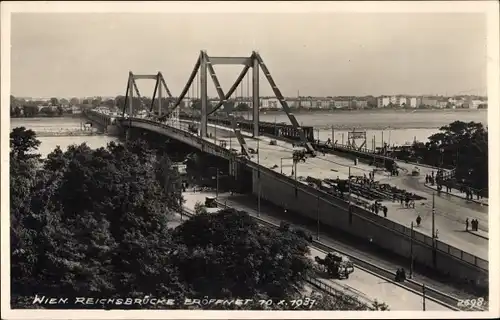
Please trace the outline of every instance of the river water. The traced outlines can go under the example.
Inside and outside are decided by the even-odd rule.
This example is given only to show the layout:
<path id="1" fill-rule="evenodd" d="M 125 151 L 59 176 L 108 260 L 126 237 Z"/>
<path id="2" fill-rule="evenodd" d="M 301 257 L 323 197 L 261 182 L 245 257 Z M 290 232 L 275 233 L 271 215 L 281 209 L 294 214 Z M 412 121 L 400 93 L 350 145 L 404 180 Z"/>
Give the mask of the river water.
<path id="1" fill-rule="evenodd" d="M 17 127 L 21 127 L 23 126 L 36 132 L 51 132 L 63 130 L 81 130 L 81 125 L 85 120 L 82 118 L 67 117 L 69 118 L 11 118 L 11 129 Z M 90 148 L 97 148 L 105 146 L 112 141 L 117 141 L 117 138 L 103 135 L 94 136 L 67 136 L 45 137 L 40 137 L 38 138 L 41 142 L 38 153 L 45 157 L 59 145 L 63 151 L 69 146 L 73 144 L 78 145 L 85 142 Z"/>
<path id="2" fill-rule="evenodd" d="M 320 139 L 325 140 L 332 137 L 332 126 L 333 126 L 335 139 L 338 143 L 347 142 L 347 131 L 366 131 L 367 139 L 367 147 L 372 148 L 372 138 L 377 146 L 382 146 L 382 136 L 386 143 L 399 145 L 411 142 L 415 139 L 425 142 L 430 135 L 439 131 L 440 127 L 457 120 L 469 122 L 469 121 L 480 122 L 487 126 L 487 110 L 462 110 L 444 111 L 427 110 L 414 112 L 394 111 L 357 111 L 326 113 L 303 113 L 295 114 L 300 124 L 307 126 L 313 126 L 318 130 Z M 68 130 L 79 130 L 84 120 L 79 118 L 11 118 L 11 128 L 23 126 L 36 132 Z M 53 150 L 58 144 L 64 151 L 70 144 L 79 144 L 86 142 L 92 149 L 104 146 L 111 141 L 116 141 L 116 137 L 102 136 L 73 136 L 69 137 L 59 136 L 57 137 L 40 137 L 39 139 L 42 143 L 39 148 L 39 153 L 45 156 Z M 264 114 L 260 116 L 261 121 L 290 123 L 287 116 L 282 112 Z M 361 141 L 357 141 L 358 146 Z"/>

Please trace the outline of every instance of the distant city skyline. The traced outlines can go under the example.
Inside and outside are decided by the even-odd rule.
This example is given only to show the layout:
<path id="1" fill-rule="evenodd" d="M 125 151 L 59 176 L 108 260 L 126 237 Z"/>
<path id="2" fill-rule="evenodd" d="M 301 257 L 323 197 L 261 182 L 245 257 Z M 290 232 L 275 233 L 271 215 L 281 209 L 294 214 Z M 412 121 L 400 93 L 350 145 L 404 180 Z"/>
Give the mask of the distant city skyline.
<path id="1" fill-rule="evenodd" d="M 93 14 L 13 13 L 12 17 L 11 60 L 11 94 L 15 96 L 46 97 L 79 97 L 124 95 L 128 72 L 154 74 L 161 70 L 174 96 L 178 96 L 183 88 L 201 49 L 214 56 L 248 56 L 253 49 L 259 51 L 283 94 L 293 98 L 299 91 L 301 96 L 374 96 L 404 94 L 413 96 L 432 95 L 486 95 L 486 17 L 480 13 L 339 13 L 267 14 L 162 14 Z M 216 66 L 216 72 L 226 92 L 242 68 L 234 66 Z M 152 95 L 155 81 L 142 81 L 137 84 L 144 97 Z M 261 96 L 271 96 L 272 92 L 261 72 Z M 207 92 L 210 96 L 217 96 L 210 78 Z M 247 85 L 244 79 L 244 95 L 247 95 Z"/>

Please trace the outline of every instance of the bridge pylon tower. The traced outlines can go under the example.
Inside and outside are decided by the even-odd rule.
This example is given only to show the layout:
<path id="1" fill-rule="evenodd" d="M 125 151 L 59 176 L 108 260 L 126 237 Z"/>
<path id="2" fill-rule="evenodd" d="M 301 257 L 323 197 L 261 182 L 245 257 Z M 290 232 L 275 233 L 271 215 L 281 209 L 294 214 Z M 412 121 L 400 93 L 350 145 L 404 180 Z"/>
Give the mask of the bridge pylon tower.
<path id="1" fill-rule="evenodd" d="M 311 143 L 308 141 L 304 132 L 277 86 L 262 58 L 257 51 L 253 51 L 249 57 L 221 57 L 209 56 L 206 51 L 201 50 L 199 55 L 188 81 L 177 100 L 167 112 L 167 115 L 180 105 L 198 73 L 200 76 L 200 97 L 201 107 L 200 136 L 207 137 L 207 129 L 208 117 L 213 114 L 220 108 L 226 104 L 246 75 L 252 67 L 252 105 L 253 137 L 258 137 L 260 132 L 259 127 L 259 111 L 260 101 L 259 92 L 260 88 L 259 77 L 260 69 L 263 72 L 275 95 L 289 119 L 294 128 L 299 132 L 300 138 L 303 145 L 309 153 L 315 155 L 315 151 Z M 222 90 L 220 83 L 213 67 L 215 65 L 244 65 L 243 69 L 237 79 L 226 93 Z M 214 84 L 219 97 L 219 101 L 209 112 L 208 107 L 207 85 L 209 73 Z M 240 132 L 236 121 L 231 121 L 235 133 L 242 148 L 243 153 L 248 156 L 244 139 Z"/>
<path id="2" fill-rule="evenodd" d="M 127 87 L 126 91 L 124 104 L 122 110 L 122 117 L 125 113 L 128 106 L 128 116 L 132 116 L 135 110 L 134 107 L 134 92 L 140 102 L 142 109 L 147 111 L 150 114 L 154 114 L 154 104 L 156 96 L 158 96 L 158 101 L 156 114 L 161 117 L 162 113 L 163 91 L 164 89 L 169 99 L 173 97 L 167 85 L 161 72 L 157 72 L 157 74 L 135 74 L 130 71 L 127 82 Z M 136 80 L 156 80 L 153 94 L 150 106 L 146 106 L 143 98 L 140 93 L 137 85 Z"/>

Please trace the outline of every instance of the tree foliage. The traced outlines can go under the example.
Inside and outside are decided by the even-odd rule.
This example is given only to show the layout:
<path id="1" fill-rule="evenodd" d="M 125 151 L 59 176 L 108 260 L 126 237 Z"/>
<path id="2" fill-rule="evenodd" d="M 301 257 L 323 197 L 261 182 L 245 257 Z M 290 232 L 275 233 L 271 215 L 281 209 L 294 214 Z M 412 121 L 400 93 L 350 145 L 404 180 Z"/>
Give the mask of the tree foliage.
<path id="1" fill-rule="evenodd" d="M 11 286 L 13 307 L 41 307 L 32 305 L 33 294 L 62 297 L 122 297 L 141 298 L 145 296 L 175 298 L 178 303 L 170 308 L 187 308 L 180 303 L 186 297 L 197 297 L 273 299 L 300 298 L 305 279 L 312 271 L 307 242 L 293 233 L 262 228 L 246 213 L 223 209 L 217 213 L 196 215 L 172 231 L 167 224 L 182 204 L 179 176 L 168 157 L 152 151 L 144 141 L 133 141 L 123 145 L 111 143 L 106 147 L 93 150 L 84 144 L 69 146 L 66 151 L 57 148 L 43 160 L 35 153 L 39 143 L 33 131 L 18 127 L 11 132 Z M 316 308 L 345 308 L 358 306 L 345 299 L 333 300 L 325 296 Z M 90 307 L 85 305 L 67 304 L 65 308 Z M 238 309 L 238 306 L 220 306 L 215 308 Z M 124 305 L 107 305 L 113 308 L 124 308 Z M 156 307 L 135 305 L 128 308 Z"/>
<path id="2" fill-rule="evenodd" d="M 477 189 L 486 189 L 488 186 L 488 132 L 481 123 L 456 121 L 448 125 L 441 127 L 439 132 L 429 137 L 429 141 L 425 144 L 415 144 L 413 149 L 417 157 L 421 158 L 423 162 L 429 164 L 440 167 L 456 168 L 456 180 Z"/>
<path id="3" fill-rule="evenodd" d="M 246 103 L 239 103 L 236 107 L 236 111 L 246 111 L 250 110 L 250 108 L 248 104 Z"/>

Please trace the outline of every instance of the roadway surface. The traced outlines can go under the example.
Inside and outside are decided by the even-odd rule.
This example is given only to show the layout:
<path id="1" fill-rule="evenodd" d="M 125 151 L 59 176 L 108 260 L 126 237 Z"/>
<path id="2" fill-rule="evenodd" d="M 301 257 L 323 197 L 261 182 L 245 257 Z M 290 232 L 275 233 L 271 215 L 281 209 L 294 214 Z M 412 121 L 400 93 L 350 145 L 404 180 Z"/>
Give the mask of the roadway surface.
<path id="1" fill-rule="evenodd" d="M 435 227 L 438 231 L 438 240 L 483 259 L 488 260 L 488 240 L 471 233 L 465 231 L 465 219 L 478 219 L 480 230 L 488 231 L 488 207 L 449 195 L 443 193 L 435 196 Z M 425 175 L 430 173 L 434 170 L 427 167 L 419 166 L 421 176 L 413 178 L 410 174 L 415 165 L 402 162 L 398 162 L 399 166 L 407 170 L 408 175 L 402 170 L 399 176 L 391 177 L 385 172 L 379 171 L 375 172 L 375 180 L 393 185 L 401 189 L 423 196 L 426 200 L 417 201 L 414 209 L 401 208 L 401 204 L 388 201 L 383 202 L 389 209 L 387 218 L 407 227 L 420 215 L 422 219 L 421 226 L 414 229 L 428 236 L 432 236 L 432 195 L 434 191 L 424 185 Z M 305 163 L 300 162 L 297 166 L 297 176 L 299 180 L 308 176 L 317 178 L 346 179 L 349 175 L 349 169 L 352 175 L 362 176 L 372 171 L 373 167 L 363 163 L 354 164 L 352 160 L 335 155 L 318 153 L 317 157 L 307 159 Z M 270 145 L 271 138 L 261 136 L 257 139 L 251 138 L 251 133 L 243 132 L 248 148 L 259 149 L 259 155 L 252 155 L 252 161 L 275 171 L 291 176 L 292 168 L 292 162 L 291 158 L 293 149 L 292 143 L 277 140 L 277 145 Z M 226 147 L 240 151 L 240 147 L 234 134 L 225 127 L 208 124 L 208 133 L 213 136 L 204 140 L 219 144 L 221 140 L 226 142 Z M 168 123 L 172 126 L 187 130 L 188 121 L 181 120 L 175 123 Z"/>
<path id="2" fill-rule="evenodd" d="M 358 296 L 361 301 L 368 302 L 372 302 L 376 300 L 381 303 L 386 303 L 392 311 L 421 311 L 423 299 L 421 295 L 415 293 L 405 289 L 391 282 L 376 276 L 359 268 L 355 268 L 355 271 L 346 279 L 340 280 L 323 277 L 319 277 L 318 279 L 328 285 L 342 291 Z M 215 192 L 183 192 L 186 208 L 194 209 L 195 204 L 198 202 L 204 203 L 206 196 L 215 196 Z M 225 202 L 230 206 L 239 210 L 243 210 L 252 215 L 257 217 L 257 211 L 251 207 L 231 200 L 229 194 L 219 194 L 220 201 Z M 449 311 L 451 310 L 433 301 L 426 299 L 426 311 Z M 309 257 L 314 260 L 315 255 L 324 258 L 325 253 L 314 248 L 310 248 L 311 251 Z M 261 212 L 260 218 L 279 224 L 280 221 L 266 213 Z M 327 243 L 326 239 L 322 237 L 322 241 Z"/>

